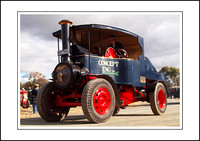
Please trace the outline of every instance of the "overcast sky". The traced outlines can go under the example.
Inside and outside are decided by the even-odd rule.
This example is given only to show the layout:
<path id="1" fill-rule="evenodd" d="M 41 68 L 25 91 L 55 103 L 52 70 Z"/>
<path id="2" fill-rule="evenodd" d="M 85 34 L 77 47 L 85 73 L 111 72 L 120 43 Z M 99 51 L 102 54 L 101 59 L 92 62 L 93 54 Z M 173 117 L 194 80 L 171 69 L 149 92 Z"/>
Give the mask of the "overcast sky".
<path id="1" fill-rule="evenodd" d="M 164 66 L 171 66 L 175 67 L 180 68 L 181 30 L 182 21 L 181 20 L 181 12 L 170 13 L 165 12 L 159 13 L 155 12 L 151 13 L 137 12 L 118 12 L 110 13 L 102 12 L 94 13 L 90 12 L 80 13 L 66 13 L 61 15 L 55 14 L 57 13 L 51 14 L 35 13 L 25 14 L 22 12 L 20 16 L 19 44 L 20 74 L 20 81 L 24 82 L 28 80 L 29 74 L 31 72 L 40 72 L 46 76 L 47 78 L 51 78 L 50 74 L 54 69 L 58 62 L 57 55 L 57 42 L 56 38 L 52 36 L 52 33 L 60 29 L 58 22 L 64 19 L 68 19 L 72 21 L 74 25 L 87 24 L 99 24 L 108 25 L 124 29 L 130 31 L 143 37 L 144 39 L 144 53 L 146 57 L 148 57 L 157 70 L 158 71 Z"/>
<path id="2" fill-rule="evenodd" d="M 31 136 L 34 140 L 43 138 L 48 139 L 54 139 L 56 134 L 56 139 L 66 139 L 66 129 L 68 139 L 87 139 L 92 140 L 96 135 L 100 139 L 130 139 L 130 134 L 134 131 L 134 139 L 154 139 L 159 140 L 164 136 L 168 140 L 177 139 L 199 139 L 199 113 L 199 36 L 199 1 L 117 1 L 97 1 L 34 1 L 1 1 L 1 55 L 1 109 L 2 113 L 1 115 L 2 139 L 6 140 L 11 139 L 27 140 Z M 58 22 L 63 19 L 70 19 L 75 24 L 96 23 L 114 26 L 125 29 L 144 37 L 145 49 L 145 54 L 151 61 L 158 71 L 163 66 L 171 66 L 180 67 L 181 71 L 180 107 L 180 126 L 174 127 L 167 127 L 166 130 L 159 131 L 159 137 L 151 133 L 156 130 L 165 129 L 165 127 L 155 127 L 145 128 L 130 127 L 115 128 L 118 130 L 112 130 L 113 128 L 109 131 L 105 128 L 97 132 L 91 128 L 84 128 L 92 131 L 82 130 L 78 127 L 76 132 L 69 127 L 58 127 L 50 132 L 49 127 L 44 127 L 45 130 L 35 130 L 38 127 L 20 127 L 19 109 L 20 103 L 19 87 L 18 80 L 21 82 L 19 72 L 25 81 L 30 72 L 39 71 L 49 77 L 49 75 L 57 64 L 57 46 L 56 39 L 52 37 L 52 32 L 60 29 Z M 181 11 L 183 15 L 179 15 L 179 12 L 171 13 L 159 13 L 155 12 L 151 13 L 137 13 L 133 12 L 125 13 L 107 13 L 103 14 L 79 13 L 71 14 L 60 11 Z M 181 17 L 183 17 L 183 27 L 184 39 L 182 43 L 181 39 L 182 21 Z M 7 113 L 11 111 L 18 114 L 11 115 Z M 35 13 L 28 11 L 43 11 L 46 13 L 36 12 Z M 121 133 L 126 136 L 114 136 Z M 183 42 L 183 55 L 180 51 L 182 47 Z M 193 109 L 196 112 L 191 112 L 191 104 Z M 20 29 L 17 30 L 16 21 Z M 191 101 L 191 93 L 194 97 Z M 33 134 L 37 134 L 37 136 L 32 136 Z M 16 31 L 19 33 L 17 37 Z M 16 64 L 17 58 L 19 62 Z M 19 51 L 16 53 L 16 48 Z M 99 136 L 100 133 L 104 136 Z M 45 11 L 52 11 L 51 13 Z M 48 16 L 43 14 L 50 14 Z M 183 64 L 178 61 L 181 60 Z M 34 130 L 27 130 L 34 128 Z M 26 16 L 21 15 L 26 14 Z M 36 13 L 38 14 L 33 16 Z"/>

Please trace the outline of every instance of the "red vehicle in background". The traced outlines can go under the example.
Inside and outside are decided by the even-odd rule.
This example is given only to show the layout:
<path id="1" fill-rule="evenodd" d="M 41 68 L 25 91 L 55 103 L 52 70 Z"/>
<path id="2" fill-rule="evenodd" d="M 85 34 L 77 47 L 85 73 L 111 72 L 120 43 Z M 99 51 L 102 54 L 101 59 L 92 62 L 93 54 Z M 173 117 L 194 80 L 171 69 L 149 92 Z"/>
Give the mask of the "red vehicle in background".
<path id="1" fill-rule="evenodd" d="M 24 108 L 28 108 L 30 105 L 30 101 L 28 99 L 28 92 L 23 90 L 20 90 L 20 105 Z"/>

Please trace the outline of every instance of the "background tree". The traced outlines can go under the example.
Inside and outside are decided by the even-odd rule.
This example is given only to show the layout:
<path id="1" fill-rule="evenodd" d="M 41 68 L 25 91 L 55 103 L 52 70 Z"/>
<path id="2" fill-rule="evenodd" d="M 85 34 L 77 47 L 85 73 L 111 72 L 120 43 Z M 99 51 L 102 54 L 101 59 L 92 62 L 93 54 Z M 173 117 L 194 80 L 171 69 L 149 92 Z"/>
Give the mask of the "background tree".
<path id="1" fill-rule="evenodd" d="M 180 75 L 179 68 L 174 67 L 170 67 L 166 66 L 164 68 L 163 66 L 159 72 L 166 73 L 168 81 L 168 85 L 171 86 L 173 85 L 178 86 L 180 85 Z"/>
<path id="2" fill-rule="evenodd" d="M 180 75 L 177 79 L 177 86 L 180 86 Z"/>
<path id="3" fill-rule="evenodd" d="M 20 82 L 20 88 L 21 90 L 23 86 L 25 89 L 26 90 L 30 89 L 29 88 L 30 86 L 32 90 L 33 89 L 35 84 L 36 84 L 36 83 L 40 85 L 41 88 L 43 86 L 48 82 L 50 81 L 46 80 L 46 75 L 45 77 L 42 73 L 38 72 L 31 72 L 29 75 L 29 81 L 28 81 L 24 83 Z"/>
<path id="4" fill-rule="evenodd" d="M 32 90 L 34 86 L 34 84 L 30 81 L 26 81 L 28 82 L 24 83 L 24 86 L 25 90 L 28 90 L 30 86 Z"/>
<path id="5" fill-rule="evenodd" d="M 37 83 L 35 82 L 40 78 L 45 79 L 45 76 L 41 74 L 43 73 L 37 72 L 31 72 L 29 76 L 29 80 L 33 82 L 33 83 Z"/>
<path id="6" fill-rule="evenodd" d="M 24 86 L 24 85 L 20 80 L 20 91 Z"/>
<path id="7" fill-rule="evenodd" d="M 45 79 L 47 77 L 41 74 L 43 73 L 37 72 L 31 72 L 29 76 L 29 80 L 31 81 L 34 86 L 36 83 L 40 85 L 40 87 L 41 87 L 47 83 L 49 81 Z"/>
<path id="8" fill-rule="evenodd" d="M 40 87 L 44 86 L 47 82 L 50 82 L 47 80 L 42 78 L 38 78 L 36 81 L 36 83 L 40 85 Z"/>

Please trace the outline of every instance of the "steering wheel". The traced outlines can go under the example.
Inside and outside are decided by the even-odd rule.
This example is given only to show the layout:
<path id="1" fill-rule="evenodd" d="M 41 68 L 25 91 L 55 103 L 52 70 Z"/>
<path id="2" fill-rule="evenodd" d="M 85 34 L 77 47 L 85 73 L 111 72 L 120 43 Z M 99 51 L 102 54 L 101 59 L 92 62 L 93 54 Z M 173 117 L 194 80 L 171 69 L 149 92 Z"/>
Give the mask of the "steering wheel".
<path id="1" fill-rule="evenodd" d="M 123 57 L 127 58 L 128 57 L 128 53 L 123 49 L 116 49 L 117 53 L 119 58 L 125 58 Z"/>

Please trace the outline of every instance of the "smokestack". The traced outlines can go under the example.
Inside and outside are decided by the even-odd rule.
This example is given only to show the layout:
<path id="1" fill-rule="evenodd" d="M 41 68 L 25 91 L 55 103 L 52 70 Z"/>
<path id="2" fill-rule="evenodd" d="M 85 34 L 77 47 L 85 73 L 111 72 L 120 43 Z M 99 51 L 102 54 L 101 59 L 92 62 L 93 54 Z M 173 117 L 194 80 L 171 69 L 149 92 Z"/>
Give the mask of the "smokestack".
<path id="1" fill-rule="evenodd" d="M 61 30 L 62 44 L 63 50 L 66 49 L 67 49 L 67 53 L 68 51 L 67 55 L 63 56 L 63 61 L 70 61 L 70 54 L 71 56 L 70 47 L 70 41 L 69 37 L 70 33 L 70 25 L 72 25 L 72 22 L 68 20 L 63 20 L 58 23 L 61 25 Z"/>

